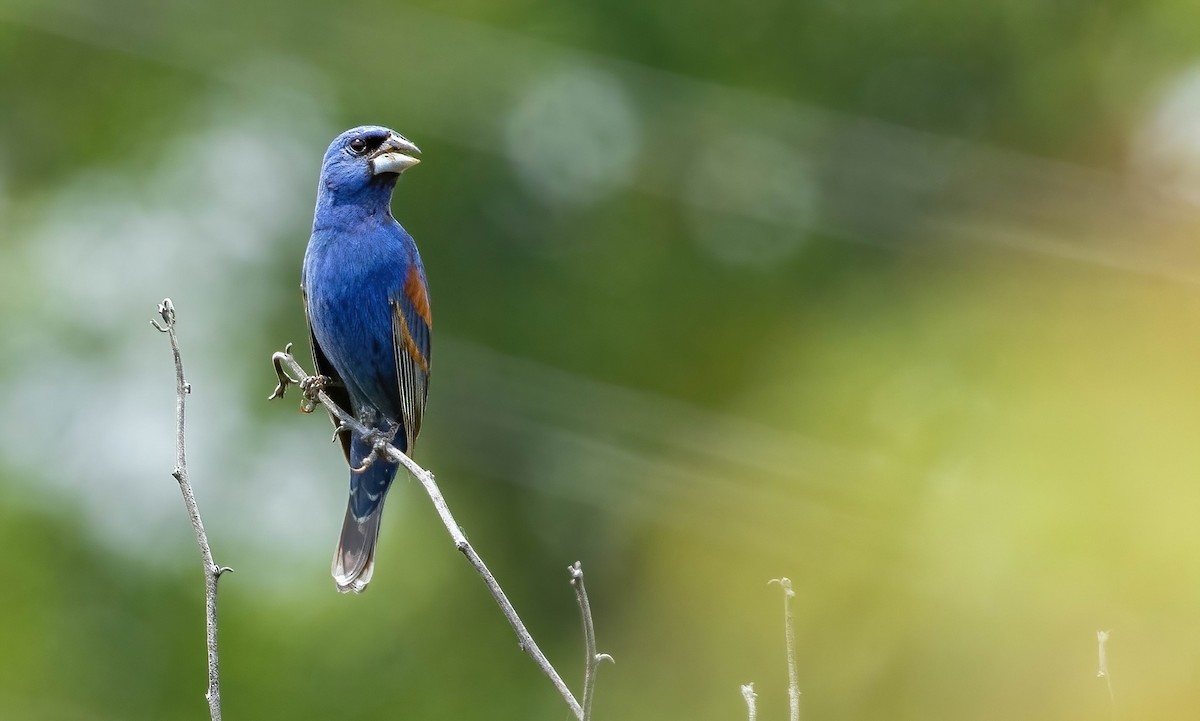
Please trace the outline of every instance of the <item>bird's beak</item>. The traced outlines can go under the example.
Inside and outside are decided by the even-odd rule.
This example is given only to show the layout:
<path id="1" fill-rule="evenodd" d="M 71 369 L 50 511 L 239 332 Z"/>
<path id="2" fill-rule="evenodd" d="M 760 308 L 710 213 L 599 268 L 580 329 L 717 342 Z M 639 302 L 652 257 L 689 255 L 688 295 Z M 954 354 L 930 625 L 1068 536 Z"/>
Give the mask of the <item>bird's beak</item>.
<path id="1" fill-rule="evenodd" d="M 371 170 L 373 175 L 379 175 L 385 173 L 393 173 L 400 174 L 409 168 L 421 162 L 412 155 L 420 154 L 419 148 L 410 141 L 393 132 L 370 159 Z"/>

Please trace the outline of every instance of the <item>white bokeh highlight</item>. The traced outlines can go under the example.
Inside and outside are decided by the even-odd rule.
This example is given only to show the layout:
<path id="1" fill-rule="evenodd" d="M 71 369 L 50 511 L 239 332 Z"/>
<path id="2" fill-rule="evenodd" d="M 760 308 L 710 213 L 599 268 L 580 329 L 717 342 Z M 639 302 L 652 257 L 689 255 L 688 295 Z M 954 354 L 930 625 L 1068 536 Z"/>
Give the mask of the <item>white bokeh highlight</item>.
<path id="1" fill-rule="evenodd" d="M 1131 144 L 1130 165 L 1136 176 L 1142 181 L 1176 194 L 1192 204 L 1200 204 L 1200 66 L 1194 66 L 1181 74 L 1168 85 L 1135 133 Z"/>
<path id="2" fill-rule="evenodd" d="M 0 369 L 9 409 L 0 421 L 0 458 L 19 485 L 4 494 L 13 501 L 56 513 L 75 513 L 88 536 L 123 557 L 163 564 L 194 544 L 176 482 L 169 476 L 174 463 L 174 373 L 168 341 L 149 326 L 157 303 L 168 295 L 176 301 L 187 376 L 194 390 L 188 401 L 189 465 L 201 509 L 223 563 L 255 565 L 286 586 L 280 561 L 301 561 L 323 575 L 345 501 L 345 466 L 335 446 L 312 441 L 329 437 L 324 423 L 299 422 L 295 398 L 278 404 L 279 423 L 257 423 L 247 407 L 264 401 L 273 381 L 268 357 L 246 353 L 246 339 L 261 330 L 270 308 L 261 278 L 286 266 L 298 272 L 307 237 L 321 152 L 336 130 L 294 86 L 284 92 L 260 91 L 255 102 L 217 98 L 194 114 L 205 120 L 175 137 L 162 137 L 149 165 L 86 169 L 50 194 L 29 204 L 25 219 L 8 240 L 15 261 L 0 273 L 8 292 L 0 294 L 0 322 L 19 330 Z M 236 548 L 241 564 L 224 553 Z"/>
<path id="3" fill-rule="evenodd" d="M 518 178 L 527 192 L 549 205 L 575 207 L 592 205 L 629 183 L 635 171 L 641 144 L 641 128 L 628 94 L 615 77 L 595 69 L 581 67 L 552 72 L 535 80 L 523 92 L 505 119 L 504 131 L 506 152 Z"/>
<path id="4" fill-rule="evenodd" d="M 819 189 L 809 164 L 800 153 L 782 141 L 766 135 L 747 133 L 731 133 L 697 148 L 683 180 L 683 196 L 688 205 L 689 220 L 695 241 L 711 256 L 729 265 L 768 269 L 791 257 L 800 249 L 810 227 L 815 224 L 819 206 Z"/>

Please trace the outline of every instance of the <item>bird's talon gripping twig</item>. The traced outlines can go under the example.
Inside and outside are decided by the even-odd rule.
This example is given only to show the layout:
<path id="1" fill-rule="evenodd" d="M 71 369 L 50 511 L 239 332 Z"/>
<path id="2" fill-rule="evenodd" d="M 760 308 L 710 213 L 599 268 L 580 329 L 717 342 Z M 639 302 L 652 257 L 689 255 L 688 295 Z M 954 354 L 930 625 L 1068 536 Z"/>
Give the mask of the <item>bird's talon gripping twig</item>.
<path id="1" fill-rule="evenodd" d="M 306 414 L 312 413 L 320 402 L 319 395 L 330 384 L 331 380 L 328 376 L 320 375 L 313 375 L 301 379 L 299 383 L 302 393 L 301 411 Z"/>
<path id="2" fill-rule="evenodd" d="M 358 467 L 350 466 L 351 473 L 360 474 L 366 471 L 379 457 L 377 450 L 373 447 L 369 455 L 362 462 L 361 466 Z"/>
<path id="3" fill-rule="evenodd" d="M 373 451 L 382 456 L 386 456 L 389 448 L 393 442 L 397 426 L 387 433 L 377 432 L 372 443 Z"/>
<path id="4" fill-rule="evenodd" d="M 352 432 L 352 430 L 342 422 L 339 421 L 332 435 L 331 442 L 338 442 L 340 434 Z"/>
<path id="5" fill-rule="evenodd" d="M 319 402 L 319 394 L 330 384 L 331 380 L 328 376 L 320 375 L 311 375 L 299 381 L 299 385 L 304 395 L 315 402 Z"/>

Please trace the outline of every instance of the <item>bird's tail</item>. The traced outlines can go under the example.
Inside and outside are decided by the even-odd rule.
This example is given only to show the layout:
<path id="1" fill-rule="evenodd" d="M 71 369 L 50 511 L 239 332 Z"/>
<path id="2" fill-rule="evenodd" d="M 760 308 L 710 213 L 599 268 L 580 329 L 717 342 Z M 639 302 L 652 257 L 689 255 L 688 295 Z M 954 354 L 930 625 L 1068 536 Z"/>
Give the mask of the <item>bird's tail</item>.
<path id="1" fill-rule="evenodd" d="M 361 473 L 351 471 L 349 500 L 331 571 L 339 592 L 361 592 L 366 588 L 373 574 L 376 548 L 385 497 L 397 471 L 398 465 L 379 459 Z M 351 446 L 351 462 L 358 466 L 369 453 L 369 447 L 355 439 Z"/>

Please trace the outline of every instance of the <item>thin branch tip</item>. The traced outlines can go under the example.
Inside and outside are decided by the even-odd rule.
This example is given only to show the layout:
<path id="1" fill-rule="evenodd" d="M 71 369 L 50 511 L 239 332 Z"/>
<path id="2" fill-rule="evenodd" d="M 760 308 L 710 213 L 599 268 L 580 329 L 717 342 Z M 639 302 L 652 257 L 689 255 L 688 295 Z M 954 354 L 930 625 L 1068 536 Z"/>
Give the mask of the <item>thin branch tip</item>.
<path id="1" fill-rule="evenodd" d="M 757 694 L 754 689 L 754 685 L 752 681 L 751 683 L 740 686 L 742 695 L 747 707 L 748 721 L 757 721 L 757 705 L 756 707 Z"/>
<path id="2" fill-rule="evenodd" d="M 176 315 L 174 306 L 170 298 L 165 298 L 157 307 L 158 312 L 163 321 L 164 325 L 168 327 L 173 327 L 175 323 Z"/>
<path id="3" fill-rule="evenodd" d="M 585 657 L 584 684 L 582 704 L 583 714 L 581 718 L 585 721 L 590 721 L 598 667 L 606 659 L 615 663 L 611 655 L 598 653 L 594 625 L 589 599 L 586 591 L 581 560 L 576 562 L 568 567 L 569 583 L 575 590 L 580 611 L 585 643 Z"/>
<path id="4" fill-rule="evenodd" d="M 799 689 L 795 645 L 795 637 L 793 616 L 791 608 L 791 601 L 796 595 L 791 581 L 787 576 L 770 580 L 768 584 L 774 583 L 779 585 L 784 593 L 785 642 L 787 657 L 789 709 L 789 721 L 800 721 L 800 699 L 801 693 Z"/>
<path id="5" fill-rule="evenodd" d="M 277 352 L 272 355 L 272 360 L 275 371 L 277 375 L 278 383 L 273 392 L 268 396 L 268 400 L 272 400 L 284 397 L 287 387 L 292 384 L 299 382 L 285 371 L 283 367 L 284 360 L 294 360 L 289 352 L 293 344 L 288 343 L 284 352 Z"/>
<path id="6" fill-rule="evenodd" d="M 171 475 L 178 483 L 196 539 L 205 572 L 205 600 L 208 685 L 205 695 L 209 708 L 211 721 L 221 721 L 219 662 L 217 643 L 218 626 L 217 617 L 217 581 L 222 573 L 229 569 L 217 565 L 214 561 L 194 493 L 188 478 L 185 449 L 185 399 L 191 392 L 191 384 L 185 381 L 182 356 L 176 332 L 176 314 L 174 306 L 170 299 L 166 298 L 156 307 L 162 324 L 152 318 L 151 323 L 157 330 L 168 335 L 174 359 L 176 382 L 176 462 Z"/>

